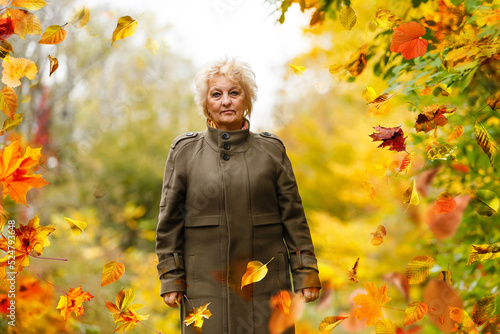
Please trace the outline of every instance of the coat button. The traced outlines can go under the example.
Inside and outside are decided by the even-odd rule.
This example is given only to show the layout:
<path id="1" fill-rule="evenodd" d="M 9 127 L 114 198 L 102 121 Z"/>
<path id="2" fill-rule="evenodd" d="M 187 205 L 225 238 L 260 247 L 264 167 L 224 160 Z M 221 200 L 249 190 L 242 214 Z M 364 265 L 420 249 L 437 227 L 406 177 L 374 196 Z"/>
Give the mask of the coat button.
<path id="1" fill-rule="evenodd" d="M 267 132 L 263 132 L 263 135 L 267 136 L 271 136 L 271 133 Z"/>
<path id="2" fill-rule="evenodd" d="M 225 133 L 222 133 L 222 138 L 226 140 L 229 139 L 230 136 L 229 135 L 227 132 L 223 132 Z"/>
<path id="3" fill-rule="evenodd" d="M 230 157 L 228 154 L 224 153 L 223 155 L 222 153 L 222 158 L 226 161 L 227 161 L 231 158 Z"/>
<path id="4" fill-rule="evenodd" d="M 225 150 L 229 150 L 230 148 L 230 144 L 229 143 L 225 143 L 224 142 L 223 147 Z"/>
<path id="5" fill-rule="evenodd" d="M 189 136 L 193 136 L 194 134 L 194 132 L 187 132 L 186 135 Z"/>

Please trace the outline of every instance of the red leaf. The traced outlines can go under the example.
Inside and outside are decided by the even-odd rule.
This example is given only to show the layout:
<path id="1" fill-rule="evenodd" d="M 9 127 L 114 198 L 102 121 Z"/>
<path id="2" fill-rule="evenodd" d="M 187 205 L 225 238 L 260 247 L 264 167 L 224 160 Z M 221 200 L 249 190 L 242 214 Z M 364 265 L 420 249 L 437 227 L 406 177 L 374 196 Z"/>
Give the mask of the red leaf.
<path id="1" fill-rule="evenodd" d="M 14 32 L 14 26 L 13 26 L 11 18 L 3 18 L 1 19 L 0 20 L 0 38 L 4 39 L 8 39 Z"/>
<path id="2" fill-rule="evenodd" d="M 411 22 L 405 23 L 394 29 L 394 33 L 391 45 L 390 50 L 397 53 L 400 53 L 404 56 L 405 60 L 411 59 L 422 56 L 427 52 L 427 40 L 419 38 L 425 34 L 426 30 L 423 26 L 416 22 Z"/>
<path id="3" fill-rule="evenodd" d="M 404 133 L 400 125 L 399 127 L 387 128 L 379 126 L 373 128 L 380 133 L 374 133 L 369 136 L 375 141 L 383 141 L 377 148 L 381 148 L 389 146 L 389 150 L 398 151 L 406 151 L 406 145 L 404 142 L 407 137 L 404 137 Z"/>

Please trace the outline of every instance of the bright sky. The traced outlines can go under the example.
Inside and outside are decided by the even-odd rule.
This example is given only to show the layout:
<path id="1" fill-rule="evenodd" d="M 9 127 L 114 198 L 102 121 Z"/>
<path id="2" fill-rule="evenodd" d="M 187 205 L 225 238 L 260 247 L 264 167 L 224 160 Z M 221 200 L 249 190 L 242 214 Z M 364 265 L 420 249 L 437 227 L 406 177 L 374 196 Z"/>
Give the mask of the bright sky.
<path id="1" fill-rule="evenodd" d="M 235 56 L 249 63 L 255 72 L 259 89 L 258 99 L 254 106 L 252 121 L 252 131 L 272 130 L 271 115 L 276 93 L 281 86 L 281 80 L 285 71 L 291 71 L 287 61 L 293 57 L 308 50 L 309 42 L 302 34 L 302 27 L 307 26 L 309 18 L 302 14 L 296 5 L 289 9 L 284 26 L 275 22 L 279 16 L 265 0 L 185 0 L 181 1 L 161 0 L 135 0 L 131 1 L 111 0 L 107 2 L 119 17 L 127 15 L 137 18 L 143 13 L 158 12 L 157 19 L 163 26 L 168 24 L 172 26 L 171 32 L 163 39 L 173 51 L 193 61 L 197 69 L 201 69 L 206 63 L 224 56 Z M 88 5 L 97 4 L 99 0 L 87 0 Z"/>

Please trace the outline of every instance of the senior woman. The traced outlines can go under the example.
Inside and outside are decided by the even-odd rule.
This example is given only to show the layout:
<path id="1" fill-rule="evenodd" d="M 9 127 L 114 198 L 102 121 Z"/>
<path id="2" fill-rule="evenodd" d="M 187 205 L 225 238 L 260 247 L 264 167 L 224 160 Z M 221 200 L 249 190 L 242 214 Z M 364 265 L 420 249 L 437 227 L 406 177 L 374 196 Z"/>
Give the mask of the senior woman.
<path id="1" fill-rule="evenodd" d="M 293 289 L 308 302 L 318 298 L 320 284 L 316 260 L 309 230 L 293 172 L 282 141 L 277 136 L 267 132 L 251 133 L 249 120 L 257 89 L 254 74 L 248 64 L 234 59 L 225 59 L 212 63 L 196 76 L 197 102 L 206 118 L 207 130 L 200 132 L 189 132 L 177 137 L 171 145 L 164 173 L 156 240 L 156 250 L 159 261 L 157 267 L 161 282 L 161 294 L 166 304 L 174 308 L 181 303 L 181 321 L 185 318 L 193 308 L 209 303 L 208 308 L 212 315 L 203 322 L 203 334 L 222 334 L 269 333 L 268 323 L 273 309 L 270 299 L 279 291 Z M 250 261 L 269 262 L 268 273 L 262 280 L 242 287 L 242 278 Z M 192 326 L 182 325 L 182 333 L 194 333 Z"/>

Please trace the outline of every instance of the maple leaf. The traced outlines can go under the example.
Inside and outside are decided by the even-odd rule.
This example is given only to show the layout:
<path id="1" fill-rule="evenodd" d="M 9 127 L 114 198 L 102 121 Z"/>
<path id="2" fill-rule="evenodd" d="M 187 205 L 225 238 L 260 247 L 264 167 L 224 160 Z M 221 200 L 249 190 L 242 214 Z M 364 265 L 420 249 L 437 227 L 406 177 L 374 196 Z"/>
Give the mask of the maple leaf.
<path id="1" fill-rule="evenodd" d="M 150 315 L 141 315 L 137 314 L 136 310 L 145 306 L 141 304 L 130 304 L 134 298 L 135 294 L 134 290 L 131 288 L 126 290 L 124 289 L 120 290 L 117 294 L 115 298 L 116 304 L 106 301 L 106 305 L 107 309 L 111 312 L 115 323 L 121 323 L 113 332 L 121 333 L 135 327 L 139 321 L 148 319 Z"/>
<path id="2" fill-rule="evenodd" d="M 207 308 L 210 303 L 207 303 L 197 308 L 193 308 L 193 309 L 188 315 L 183 322 L 188 326 L 192 324 L 193 324 L 193 326 L 198 328 L 201 332 L 202 325 L 203 327 L 204 318 L 209 319 L 212 314 L 211 313 Z"/>
<path id="3" fill-rule="evenodd" d="M 401 53 L 406 60 L 407 60 L 422 56 L 426 53 L 428 44 L 426 40 L 419 37 L 425 35 L 426 31 L 423 26 L 416 22 L 412 21 L 401 25 L 394 29 L 394 33 L 391 44 L 390 49 L 392 52 Z"/>
<path id="4" fill-rule="evenodd" d="M 382 306 L 391 300 L 391 298 L 387 296 L 387 292 L 386 283 L 378 289 L 375 284 L 376 283 L 366 282 L 365 287 L 368 295 L 358 294 L 353 299 L 357 305 L 361 305 L 361 308 L 356 308 L 353 312 L 353 316 L 356 316 L 358 319 L 367 318 L 366 326 L 372 326 L 376 324 L 379 318 L 383 318 Z"/>
<path id="5" fill-rule="evenodd" d="M 371 141 L 383 141 L 377 148 L 381 148 L 389 146 L 389 150 L 398 151 L 402 151 L 406 150 L 406 145 L 404 142 L 407 137 L 404 137 L 404 133 L 400 125 L 399 127 L 387 128 L 379 126 L 373 128 L 380 133 L 374 133 L 369 135 L 373 140 Z"/>
<path id="6" fill-rule="evenodd" d="M 4 39 L 8 39 L 14 32 L 14 26 L 12 22 L 11 18 L 3 18 L 1 19 L 0 20 L 0 38 Z"/>
<path id="7" fill-rule="evenodd" d="M 436 102 L 430 106 L 423 107 L 422 113 L 418 115 L 415 126 L 417 132 L 423 131 L 427 132 L 434 129 L 438 126 L 442 127 L 448 123 L 448 119 L 443 114 L 452 114 L 457 108 L 449 109 L 443 105 L 439 106 Z"/>
<path id="8" fill-rule="evenodd" d="M 42 178 L 42 175 L 38 174 L 33 174 L 31 171 L 32 168 L 39 164 L 39 160 L 42 156 L 40 152 L 41 148 L 34 149 L 28 146 L 23 157 L 20 158 L 21 149 L 17 140 L 4 149 L 2 156 L 0 156 L 0 182 L 3 186 L 3 195 L 4 199 L 8 194 L 11 199 L 18 203 L 22 203 L 28 207 L 26 203 L 26 193 L 32 188 L 39 188 L 49 183 Z"/>
<path id="9" fill-rule="evenodd" d="M 19 228 L 14 228 L 15 240 L 14 246 L 9 245 L 8 239 L 4 236 L 0 239 L 0 248 L 6 252 L 11 251 L 13 246 L 15 249 L 15 269 L 14 271 L 10 265 L 11 271 L 19 272 L 29 265 L 29 254 L 34 251 L 39 257 L 43 252 L 43 248 L 49 246 L 51 242 L 46 238 L 55 230 L 54 226 L 39 226 L 39 218 L 36 216 L 30 220 L 27 225 L 20 225 Z M 10 252 L 4 258 L 0 260 L 0 266 L 7 266 L 12 256 Z"/>
<path id="10" fill-rule="evenodd" d="M 60 300 L 56 308 L 57 309 L 61 309 L 61 315 L 65 321 L 69 318 L 72 312 L 74 312 L 76 316 L 83 315 L 84 310 L 83 306 L 83 302 L 91 300 L 94 296 L 91 295 L 87 292 L 82 291 L 81 286 L 75 289 L 70 288 L 69 292 L 65 295 L 61 296 Z"/>
<path id="11" fill-rule="evenodd" d="M 37 68 L 35 63 L 29 59 L 21 58 L 16 58 L 8 56 L 10 57 L 5 57 L 2 64 L 3 68 L 2 75 L 2 82 L 11 87 L 17 87 L 22 83 L 19 79 L 25 76 L 32 81 L 35 77 L 37 72 Z"/>

